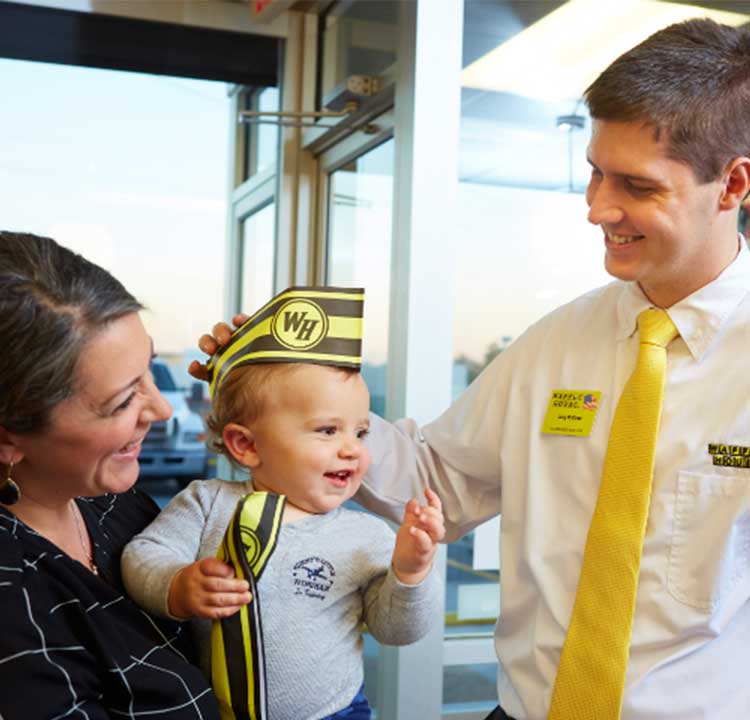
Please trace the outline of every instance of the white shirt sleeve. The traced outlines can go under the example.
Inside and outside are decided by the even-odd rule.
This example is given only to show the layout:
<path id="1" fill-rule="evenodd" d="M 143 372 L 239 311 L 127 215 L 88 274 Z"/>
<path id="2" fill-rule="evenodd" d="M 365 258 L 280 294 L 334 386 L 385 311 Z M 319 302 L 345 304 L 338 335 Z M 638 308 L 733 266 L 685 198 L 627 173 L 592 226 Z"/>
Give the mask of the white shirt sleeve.
<path id="1" fill-rule="evenodd" d="M 446 542 L 453 542 L 486 520 L 500 513 L 502 468 L 499 440 L 505 418 L 506 385 L 509 381 L 512 354 L 509 349 L 507 357 L 499 356 L 449 409 L 440 418 L 421 429 L 411 420 L 401 420 L 392 424 L 372 414 L 369 442 L 372 463 L 362 488 L 355 499 L 369 509 L 397 521 L 401 520 L 405 503 L 411 496 L 423 500 L 424 487 L 430 486 L 442 500 L 446 523 Z"/>

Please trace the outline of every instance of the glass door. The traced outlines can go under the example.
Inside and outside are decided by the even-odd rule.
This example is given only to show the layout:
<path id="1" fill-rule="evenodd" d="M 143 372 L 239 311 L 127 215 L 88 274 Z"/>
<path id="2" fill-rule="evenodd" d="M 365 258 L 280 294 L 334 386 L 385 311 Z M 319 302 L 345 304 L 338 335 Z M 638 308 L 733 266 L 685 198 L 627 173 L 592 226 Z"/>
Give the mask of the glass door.
<path id="1" fill-rule="evenodd" d="M 362 374 L 370 390 L 372 411 L 384 417 L 387 379 L 388 324 L 389 318 L 392 208 L 393 198 L 393 142 L 392 138 L 328 173 L 327 185 L 326 230 L 324 280 L 329 285 L 365 288 L 365 306 Z"/>
<path id="2" fill-rule="evenodd" d="M 315 247 L 314 282 L 331 286 L 365 288 L 362 374 L 370 392 L 372 411 L 382 416 L 386 414 L 386 401 L 390 295 L 394 149 L 392 114 L 388 113 L 377 118 L 377 132 L 356 131 L 317 157 L 318 181 L 318 242 Z M 365 694 L 377 713 L 379 652 L 379 644 L 366 632 L 364 639 Z"/>

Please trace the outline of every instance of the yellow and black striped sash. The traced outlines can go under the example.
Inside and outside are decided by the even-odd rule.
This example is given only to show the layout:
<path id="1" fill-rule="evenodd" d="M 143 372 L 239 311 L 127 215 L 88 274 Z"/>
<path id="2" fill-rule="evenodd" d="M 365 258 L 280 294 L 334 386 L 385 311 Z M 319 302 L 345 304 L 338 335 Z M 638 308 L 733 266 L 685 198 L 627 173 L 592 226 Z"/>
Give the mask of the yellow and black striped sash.
<path id="1" fill-rule="evenodd" d="M 233 566 L 237 577 L 248 581 L 253 600 L 233 616 L 212 622 L 211 647 L 211 664 L 212 684 L 219 703 L 221 720 L 267 720 L 266 678 L 260 603 L 256 585 L 268 560 L 275 548 L 285 502 L 285 496 L 262 492 L 253 492 L 241 498 L 232 517 L 217 555 L 219 559 Z"/>

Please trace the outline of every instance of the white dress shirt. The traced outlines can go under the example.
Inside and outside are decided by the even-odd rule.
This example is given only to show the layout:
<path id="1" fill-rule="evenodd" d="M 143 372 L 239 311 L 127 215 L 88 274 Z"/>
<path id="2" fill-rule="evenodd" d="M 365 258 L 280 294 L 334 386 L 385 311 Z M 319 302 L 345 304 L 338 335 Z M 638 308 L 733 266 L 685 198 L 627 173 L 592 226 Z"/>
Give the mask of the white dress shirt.
<path id="1" fill-rule="evenodd" d="M 392 425 L 374 417 L 370 445 L 374 463 L 357 500 L 375 511 L 398 518 L 405 500 L 429 482 L 442 499 L 450 542 L 500 512 L 501 610 L 494 637 L 499 664 L 498 694 L 505 712 L 520 720 L 546 719 L 560 654 L 572 610 L 586 538 L 598 493 L 602 466 L 615 405 L 636 361 L 638 346 L 637 315 L 651 305 L 636 284 L 616 282 L 578 298 L 542 319 L 504 351 L 439 419 L 420 430 L 408 419 Z M 652 496 L 642 558 L 621 720 L 745 720 L 750 718 L 750 298 L 750 256 L 743 242 L 739 254 L 719 278 L 667 310 L 681 336 L 670 344 L 661 427 L 657 443 Z M 600 405 L 590 437 L 546 435 L 540 431 L 552 392 L 557 389 L 601 391 Z M 718 452 L 709 454 L 709 444 L 727 445 Z M 714 456 L 731 465 L 714 465 Z"/>

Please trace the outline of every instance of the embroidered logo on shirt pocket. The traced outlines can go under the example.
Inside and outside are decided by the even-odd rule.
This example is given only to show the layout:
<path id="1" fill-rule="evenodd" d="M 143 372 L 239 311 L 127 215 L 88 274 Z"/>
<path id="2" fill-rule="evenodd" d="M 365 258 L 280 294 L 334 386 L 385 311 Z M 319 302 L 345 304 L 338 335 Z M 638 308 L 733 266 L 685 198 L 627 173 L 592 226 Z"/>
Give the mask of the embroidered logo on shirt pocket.
<path id="1" fill-rule="evenodd" d="M 716 609 L 750 572 L 750 514 L 748 510 L 749 479 L 746 474 L 735 476 L 679 472 L 675 503 L 674 522 L 669 552 L 667 583 L 670 594 L 680 602 L 710 612 Z"/>

